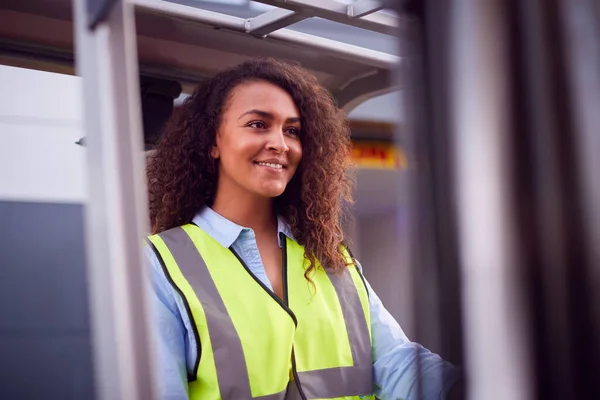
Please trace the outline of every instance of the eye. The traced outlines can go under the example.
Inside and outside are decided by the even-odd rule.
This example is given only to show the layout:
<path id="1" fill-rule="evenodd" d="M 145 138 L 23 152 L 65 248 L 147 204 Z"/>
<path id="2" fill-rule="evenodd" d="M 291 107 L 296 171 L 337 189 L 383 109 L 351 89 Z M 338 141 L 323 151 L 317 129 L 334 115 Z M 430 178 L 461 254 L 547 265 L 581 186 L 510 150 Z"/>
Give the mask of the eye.
<path id="1" fill-rule="evenodd" d="M 252 121 L 245 126 L 256 129 L 266 129 L 267 126 L 266 125 L 263 121 Z"/>
<path id="2" fill-rule="evenodd" d="M 288 129 L 287 127 L 286 133 L 293 136 L 300 136 L 301 132 L 299 128 L 295 127 L 289 127 Z"/>

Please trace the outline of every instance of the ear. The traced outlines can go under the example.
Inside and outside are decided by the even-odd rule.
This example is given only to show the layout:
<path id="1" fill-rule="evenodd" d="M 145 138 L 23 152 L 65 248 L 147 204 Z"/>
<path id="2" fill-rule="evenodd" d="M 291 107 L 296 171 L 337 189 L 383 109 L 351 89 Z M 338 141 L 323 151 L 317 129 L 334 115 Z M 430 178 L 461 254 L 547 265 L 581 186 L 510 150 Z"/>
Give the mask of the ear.
<path id="1" fill-rule="evenodd" d="M 213 159 L 218 159 L 220 155 L 219 152 L 218 147 L 216 145 L 211 148 L 210 154 Z"/>

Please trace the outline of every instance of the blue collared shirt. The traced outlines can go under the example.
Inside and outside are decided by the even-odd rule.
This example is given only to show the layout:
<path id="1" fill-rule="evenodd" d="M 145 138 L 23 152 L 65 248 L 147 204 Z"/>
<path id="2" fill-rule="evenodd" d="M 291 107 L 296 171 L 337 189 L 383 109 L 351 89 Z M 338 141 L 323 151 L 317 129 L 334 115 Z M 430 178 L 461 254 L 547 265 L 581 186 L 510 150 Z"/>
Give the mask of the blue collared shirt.
<path id="1" fill-rule="evenodd" d="M 380 300 L 367 282 L 370 310 L 373 347 L 373 376 L 376 396 L 383 400 L 434 400 L 443 399 L 445 394 L 458 378 L 458 373 L 453 366 L 414 342 L 410 342 L 398 324 L 385 308 Z M 153 337 L 156 342 L 154 346 L 158 396 L 159 400 L 188 400 L 187 375 L 193 370 L 197 346 L 190 321 L 181 298 L 168 281 L 153 251 L 148 246 L 146 252 L 151 271 L 152 324 L 156 327 Z M 233 248 L 247 265 L 254 275 L 267 287 L 273 290 L 261 260 L 254 233 L 251 229 L 240 226 L 226 219 L 206 206 L 194 217 L 193 222 L 201 228 L 225 248 Z M 417 361 L 420 362 L 423 397 L 418 399 L 417 388 Z M 293 240 L 289 227 L 283 220 L 278 219 L 278 231 Z"/>

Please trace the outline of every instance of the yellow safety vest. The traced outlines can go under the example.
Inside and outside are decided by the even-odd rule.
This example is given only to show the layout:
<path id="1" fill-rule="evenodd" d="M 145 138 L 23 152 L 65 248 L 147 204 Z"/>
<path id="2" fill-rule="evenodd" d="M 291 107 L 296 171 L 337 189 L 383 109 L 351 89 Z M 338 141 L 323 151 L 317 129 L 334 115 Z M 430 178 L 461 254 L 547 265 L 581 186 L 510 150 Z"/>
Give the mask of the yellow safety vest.
<path id="1" fill-rule="evenodd" d="M 198 354 L 194 370 L 189 379 L 189 396 L 191 400 L 238 400 L 251 399 L 274 400 L 309 399 L 346 399 L 373 398 L 371 333 L 367 290 L 356 266 L 347 267 L 341 275 L 320 267 L 311 277 L 314 287 L 304 278 L 306 263 L 303 246 L 281 234 L 283 257 L 283 299 L 279 299 L 257 279 L 234 251 L 222 246 L 196 225 L 188 224 L 149 237 L 150 243 L 163 266 L 166 276 L 182 298 L 193 326 L 198 348 Z"/>

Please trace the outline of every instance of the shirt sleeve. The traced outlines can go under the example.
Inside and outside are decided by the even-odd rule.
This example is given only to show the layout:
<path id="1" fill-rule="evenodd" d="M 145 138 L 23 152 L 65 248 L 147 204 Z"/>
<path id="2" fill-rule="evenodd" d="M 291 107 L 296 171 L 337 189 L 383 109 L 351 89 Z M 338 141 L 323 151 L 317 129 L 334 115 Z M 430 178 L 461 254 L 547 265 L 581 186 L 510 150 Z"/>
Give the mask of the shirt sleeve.
<path id="1" fill-rule="evenodd" d="M 172 288 L 165 275 L 159 261 L 151 248 L 146 246 L 146 260 L 148 265 L 151 289 L 149 292 L 151 324 L 154 328 L 151 337 L 153 341 L 153 358 L 156 396 L 157 400 L 189 400 L 186 359 L 186 334 L 185 329 Z"/>
<path id="2" fill-rule="evenodd" d="M 369 297 L 373 350 L 373 367 L 375 394 L 380 400 L 395 400 L 399 399 L 414 400 L 442 400 L 459 378 L 459 370 L 449 363 L 420 345 L 409 340 L 397 322 L 387 310 L 369 284 L 365 279 Z M 419 396 L 418 381 L 421 381 L 421 396 Z M 422 371 L 418 377 L 418 362 Z M 362 266 L 358 268 L 362 271 Z"/>

